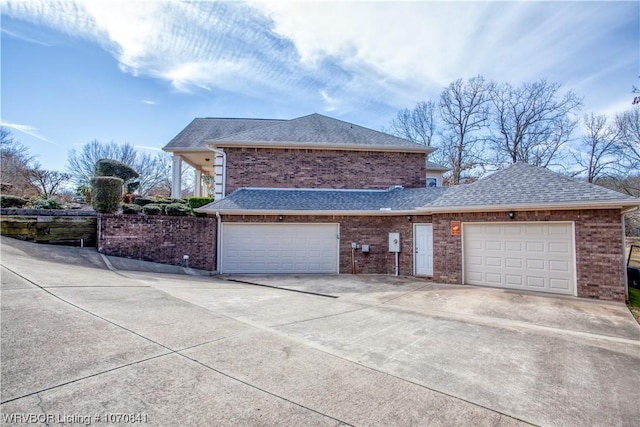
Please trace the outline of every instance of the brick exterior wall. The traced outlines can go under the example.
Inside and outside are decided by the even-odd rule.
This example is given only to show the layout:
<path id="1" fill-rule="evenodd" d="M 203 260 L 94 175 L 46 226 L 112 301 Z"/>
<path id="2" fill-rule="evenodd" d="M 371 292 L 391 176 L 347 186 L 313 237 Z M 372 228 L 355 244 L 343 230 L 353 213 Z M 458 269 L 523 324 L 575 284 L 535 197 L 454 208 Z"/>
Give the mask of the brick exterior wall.
<path id="1" fill-rule="evenodd" d="M 625 289 L 622 218 L 619 210 L 581 210 L 579 211 L 546 211 L 516 212 L 516 219 L 512 222 L 553 221 L 575 221 L 575 227 L 577 283 L 577 295 L 583 297 L 619 301 L 626 301 Z M 473 222 L 510 222 L 506 212 L 488 213 L 433 214 L 434 246 L 434 281 L 458 284 L 462 283 L 462 243 L 461 236 L 450 236 L 450 221 Z"/>
<path id="2" fill-rule="evenodd" d="M 227 175 L 226 190 L 228 194 L 241 187 L 305 188 L 366 189 L 385 189 L 393 185 L 401 185 L 407 188 L 418 188 L 426 186 L 425 153 L 374 152 L 300 149 L 246 148 L 223 148 L 227 155 Z"/>
<path id="3" fill-rule="evenodd" d="M 214 270 L 216 258 L 216 235 L 217 223 L 215 218 L 178 217 L 162 216 L 130 215 L 109 215 L 103 214 L 98 216 L 98 251 L 106 255 L 124 257 L 174 265 L 181 265 L 185 254 L 189 255 L 189 267 L 207 270 Z"/>
<path id="4" fill-rule="evenodd" d="M 399 258 L 399 274 L 408 276 L 413 274 L 413 223 L 432 223 L 434 235 L 434 281 L 455 284 L 462 284 L 462 236 L 450 236 L 450 221 L 473 222 L 510 222 L 506 212 L 491 213 L 461 213 L 457 214 L 411 215 L 411 221 L 405 216 L 284 216 L 281 222 L 277 216 L 262 216 L 222 215 L 223 222 L 272 223 L 340 223 L 339 270 L 342 274 L 351 274 L 351 242 L 370 245 L 370 253 L 366 254 L 359 249 L 355 253 L 356 274 L 395 274 L 395 255 L 388 252 L 388 232 L 399 232 L 401 237 L 401 252 Z M 181 264 L 183 254 L 189 254 L 191 267 L 212 270 L 216 269 L 216 218 L 205 218 L 128 215 L 99 215 L 98 249 L 101 253 L 177 265 Z M 514 222 L 555 221 L 573 221 L 575 225 L 577 289 L 578 296 L 623 302 L 626 298 L 625 289 L 622 218 L 619 210 L 580 210 L 576 211 L 545 211 L 517 212 Z"/>
<path id="5" fill-rule="evenodd" d="M 339 270 L 340 274 L 351 274 L 352 270 L 351 253 L 351 242 L 370 245 L 370 253 L 364 253 L 359 249 L 355 251 L 355 262 L 356 274 L 395 274 L 395 254 L 388 252 L 388 232 L 400 232 L 401 250 L 399 257 L 399 274 L 409 276 L 413 274 L 413 223 L 431 223 L 431 216 L 412 216 L 412 221 L 408 220 L 406 216 L 364 216 L 360 217 L 346 216 L 283 216 L 281 223 L 340 223 Z M 278 216 L 238 216 L 222 215 L 223 222 L 269 223 L 278 223 Z"/>

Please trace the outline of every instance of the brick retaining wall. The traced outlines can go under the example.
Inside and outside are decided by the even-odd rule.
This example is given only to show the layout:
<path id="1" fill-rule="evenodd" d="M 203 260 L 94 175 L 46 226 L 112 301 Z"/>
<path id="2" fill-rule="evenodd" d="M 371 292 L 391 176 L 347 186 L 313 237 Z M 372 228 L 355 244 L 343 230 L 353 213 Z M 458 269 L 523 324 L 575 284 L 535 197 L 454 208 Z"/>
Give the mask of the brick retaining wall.
<path id="1" fill-rule="evenodd" d="M 189 255 L 189 267 L 207 270 L 215 270 L 216 250 L 216 218 L 208 218 L 135 215 L 113 215 L 101 214 L 98 218 L 98 251 L 106 255 L 124 257 L 174 265 L 182 265 L 184 254 Z"/>

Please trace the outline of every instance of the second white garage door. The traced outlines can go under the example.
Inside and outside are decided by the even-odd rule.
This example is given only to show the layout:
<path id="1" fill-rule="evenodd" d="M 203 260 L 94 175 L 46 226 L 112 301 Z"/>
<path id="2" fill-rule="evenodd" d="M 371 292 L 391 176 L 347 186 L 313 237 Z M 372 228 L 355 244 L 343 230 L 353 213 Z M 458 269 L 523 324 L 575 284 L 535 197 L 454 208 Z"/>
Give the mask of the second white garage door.
<path id="1" fill-rule="evenodd" d="M 539 223 L 510 223 L 506 224 L 468 223 L 463 225 L 464 279 L 465 284 L 481 285 L 575 295 L 575 266 L 573 228 L 573 223 Z"/>
<path id="2" fill-rule="evenodd" d="M 323 273 L 338 274 L 339 224 L 268 224 L 224 223 L 222 227 L 221 273 Z"/>

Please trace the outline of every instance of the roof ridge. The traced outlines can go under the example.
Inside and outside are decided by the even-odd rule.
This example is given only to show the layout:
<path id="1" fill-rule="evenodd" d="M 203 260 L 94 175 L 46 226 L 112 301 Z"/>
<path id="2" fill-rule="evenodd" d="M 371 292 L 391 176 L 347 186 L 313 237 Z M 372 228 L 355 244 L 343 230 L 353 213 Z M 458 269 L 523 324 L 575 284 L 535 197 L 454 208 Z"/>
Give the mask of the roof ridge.
<path id="1" fill-rule="evenodd" d="M 256 130 L 256 128 L 252 129 L 250 129 L 237 132 L 229 134 L 222 135 L 217 138 L 209 139 L 209 141 L 215 141 L 243 134 L 244 133 L 248 133 L 252 132 Z M 268 124 L 264 126 L 259 127 L 259 129 L 263 129 L 270 128 L 276 126 L 278 126 L 291 121 L 292 120 L 278 119 L 261 119 L 264 120 L 269 120 L 278 121 L 278 123 L 274 123 Z M 248 119 L 251 120 L 253 119 Z"/>
<path id="2" fill-rule="evenodd" d="M 241 117 L 197 117 L 193 120 L 199 119 L 208 120 L 254 120 L 259 121 L 257 120 L 264 121 L 287 121 L 288 119 L 266 118 L 261 118 Z"/>

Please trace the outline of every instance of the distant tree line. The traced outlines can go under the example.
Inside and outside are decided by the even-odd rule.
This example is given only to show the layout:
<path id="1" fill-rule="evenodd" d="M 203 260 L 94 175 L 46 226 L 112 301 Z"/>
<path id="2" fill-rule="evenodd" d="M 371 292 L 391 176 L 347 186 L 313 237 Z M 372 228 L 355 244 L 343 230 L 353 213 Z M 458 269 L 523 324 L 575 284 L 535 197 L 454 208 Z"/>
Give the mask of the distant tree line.
<path id="1" fill-rule="evenodd" d="M 480 75 L 467 80 L 459 79 L 445 87 L 437 100 L 428 100 L 417 103 L 415 107 L 400 110 L 384 131 L 438 149 L 429 158 L 451 169 L 446 178 L 451 185 L 474 181 L 488 172 L 500 169 L 511 163 L 524 162 L 538 166 L 551 168 L 584 178 L 588 182 L 602 184 L 636 196 L 640 194 L 640 104 L 610 117 L 591 113 L 580 116 L 582 101 L 572 90 L 563 91 L 561 85 L 544 79 L 515 85 L 487 80 Z"/>
<path id="2" fill-rule="evenodd" d="M 91 181 L 96 175 L 96 165 L 100 159 L 111 159 L 122 163 L 139 172 L 140 176 L 137 182 L 135 192 L 141 196 L 153 195 L 166 196 L 171 195 L 171 157 L 163 152 L 154 155 L 142 152 L 129 143 L 119 144 L 115 142 L 101 142 L 97 140 L 90 141 L 78 149 L 71 149 L 68 154 L 67 171 L 44 170 L 26 145 L 14 138 L 9 128 L 0 127 L 0 193 L 23 197 L 39 197 L 48 198 L 66 193 L 81 195 L 88 195 L 91 187 Z M 185 191 L 190 191 L 189 186 L 194 185 L 189 175 L 191 168 L 183 168 Z M 73 184 L 73 192 L 67 185 Z"/>

